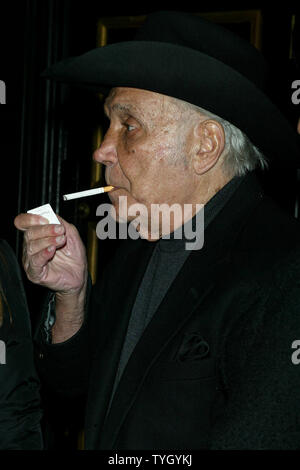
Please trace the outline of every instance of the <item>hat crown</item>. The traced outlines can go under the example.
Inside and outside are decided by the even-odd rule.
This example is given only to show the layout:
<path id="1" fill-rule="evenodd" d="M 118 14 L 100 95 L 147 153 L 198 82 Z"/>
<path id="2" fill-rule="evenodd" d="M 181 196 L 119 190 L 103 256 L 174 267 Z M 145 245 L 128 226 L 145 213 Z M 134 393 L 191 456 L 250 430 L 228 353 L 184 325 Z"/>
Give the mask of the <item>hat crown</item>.
<path id="1" fill-rule="evenodd" d="M 224 63 L 242 74 L 260 88 L 265 90 L 266 86 L 268 71 L 268 67 L 261 52 L 256 49 L 251 43 L 231 32 L 230 30 L 210 21 L 206 20 L 197 14 L 172 11 L 161 11 L 148 14 L 144 23 L 136 33 L 135 40 L 152 41 L 165 42 L 187 47 L 204 53 Z"/>

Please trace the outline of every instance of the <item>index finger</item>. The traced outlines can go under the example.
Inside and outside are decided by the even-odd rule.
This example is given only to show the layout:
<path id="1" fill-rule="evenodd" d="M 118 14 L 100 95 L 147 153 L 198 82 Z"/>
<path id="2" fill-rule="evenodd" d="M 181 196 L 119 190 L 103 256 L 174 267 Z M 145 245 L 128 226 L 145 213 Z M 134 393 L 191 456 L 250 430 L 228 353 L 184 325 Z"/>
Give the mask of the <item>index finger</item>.
<path id="1" fill-rule="evenodd" d="M 26 213 L 22 213 L 18 215 L 17 215 L 14 220 L 14 224 L 17 229 L 22 231 L 26 231 L 28 229 L 32 226 L 37 225 L 44 225 L 49 224 L 49 222 L 45 217 L 34 214 Z"/>

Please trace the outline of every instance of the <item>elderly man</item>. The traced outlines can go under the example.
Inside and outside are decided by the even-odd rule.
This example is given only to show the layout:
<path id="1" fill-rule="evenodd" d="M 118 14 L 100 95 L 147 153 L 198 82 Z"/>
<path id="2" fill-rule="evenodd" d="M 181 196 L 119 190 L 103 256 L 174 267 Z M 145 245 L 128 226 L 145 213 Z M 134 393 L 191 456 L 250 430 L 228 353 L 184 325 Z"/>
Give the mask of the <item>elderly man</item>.
<path id="1" fill-rule="evenodd" d="M 125 197 L 129 208 L 138 203 L 149 209 L 156 204 L 190 206 L 190 219 L 173 217 L 168 235 L 159 223 L 153 238 L 150 228 L 153 220 L 138 225 L 142 238 L 124 241 L 97 285 L 92 287 L 88 276 L 85 250 L 75 227 L 61 218 L 61 225 L 49 225 L 45 219 L 33 214 L 21 214 L 14 220 L 17 228 L 24 231 L 24 266 L 29 279 L 50 289 L 49 306 L 37 335 L 40 376 L 49 387 L 66 396 L 87 395 L 85 430 L 85 449 L 300 449 L 300 369 L 297 353 L 300 338 L 299 225 L 274 205 L 264 194 L 254 174 L 254 168 L 265 167 L 267 159 L 286 165 L 292 164 L 296 151 L 296 138 L 285 120 L 261 90 L 264 82 L 264 63 L 256 50 L 232 34 L 193 15 L 164 12 L 150 15 L 134 41 L 107 46 L 56 66 L 49 72 L 52 78 L 84 85 L 106 93 L 105 110 L 110 126 L 99 149 L 94 152 L 94 159 L 106 166 L 106 182 L 115 188 L 108 194 L 119 218 L 121 196 Z M 187 250 L 185 237 L 176 238 L 177 230 L 191 221 L 196 231 L 197 204 L 204 204 L 204 244 L 201 249 Z"/>

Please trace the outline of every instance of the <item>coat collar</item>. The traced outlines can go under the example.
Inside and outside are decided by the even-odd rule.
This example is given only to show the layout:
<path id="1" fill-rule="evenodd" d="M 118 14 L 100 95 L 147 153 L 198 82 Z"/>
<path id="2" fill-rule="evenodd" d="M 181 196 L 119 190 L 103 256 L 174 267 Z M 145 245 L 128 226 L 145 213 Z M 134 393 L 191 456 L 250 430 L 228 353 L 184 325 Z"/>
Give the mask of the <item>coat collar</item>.
<path id="1" fill-rule="evenodd" d="M 126 366 L 114 396 L 110 410 L 105 420 L 101 433 L 101 448 L 107 449 L 113 447 L 121 427 L 149 370 L 164 349 L 213 289 L 217 279 L 225 270 L 225 265 L 229 262 L 232 249 L 241 230 L 253 210 L 262 199 L 262 193 L 261 188 L 253 174 L 249 174 L 205 232 L 204 247 L 200 250 L 192 251 L 157 311 L 145 330 Z M 101 422 L 104 418 L 112 387 L 130 315 L 138 289 L 153 249 L 152 244 L 141 240 L 131 246 L 128 252 L 130 265 L 128 275 L 124 282 L 119 298 L 126 300 L 121 308 L 114 309 L 116 314 L 111 317 L 111 331 L 115 331 L 116 335 L 106 353 L 109 358 L 110 372 L 103 370 L 104 381 L 107 385 L 99 401 L 99 407 L 102 411 Z M 113 325 L 118 325 L 117 330 Z"/>

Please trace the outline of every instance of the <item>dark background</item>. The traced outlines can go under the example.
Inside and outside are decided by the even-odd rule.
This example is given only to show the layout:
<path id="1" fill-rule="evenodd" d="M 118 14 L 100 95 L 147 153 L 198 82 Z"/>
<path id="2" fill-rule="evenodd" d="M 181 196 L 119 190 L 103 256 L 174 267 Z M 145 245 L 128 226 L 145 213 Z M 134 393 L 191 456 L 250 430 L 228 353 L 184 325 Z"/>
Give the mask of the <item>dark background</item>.
<path id="1" fill-rule="evenodd" d="M 78 227 L 82 237 L 86 242 L 86 221 L 77 202 L 66 204 L 62 202 L 61 194 L 87 188 L 90 184 L 93 130 L 101 123 L 102 113 L 100 102 L 91 94 L 52 83 L 40 78 L 41 72 L 49 65 L 65 57 L 80 54 L 96 46 L 96 22 L 101 17 L 112 16 L 145 15 L 158 9 L 172 9 L 195 12 L 261 9 L 263 19 L 262 52 L 270 63 L 272 72 L 269 93 L 296 130 L 300 105 L 296 106 L 291 103 L 291 82 L 300 78 L 300 72 L 294 60 L 289 59 L 291 17 L 297 10 L 293 7 L 255 2 L 227 2 L 225 6 L 217 2 L 208 6 L 207 2 L 191 2 L 191 9 L 185 1 L 185 8 L 171 7 L 165 1 L 156 6 L 153 2 L 129 7 L 109 2 L 86 0 L 22 0 L 18 2 L 1 2 L 0 21 L 0 79 L 6 82 L 7 104 L 0 106 L 1 206 L 1 226 L 0 237 L 6 239 L 15 251 L 21 264 L 22 236 L 14 229 L 13 220 L 18 213 L 49 202 L 55 211 Z M 51 401 L 44 396 L 45 416 L 43 424 L 47 448 L 76 448 L 77 430 L 81 428 L 84 396 L 82 402 L 64 404 L 55 396 Z M 264 177 L 265 190 L 294 216 L 295 201 L 298 193 L 297 172 L 283 168 L 279 171 L 269 171 Z M 32 285 L 24 279 L 34 329 L 44 295 L 43 289 Z"/>

